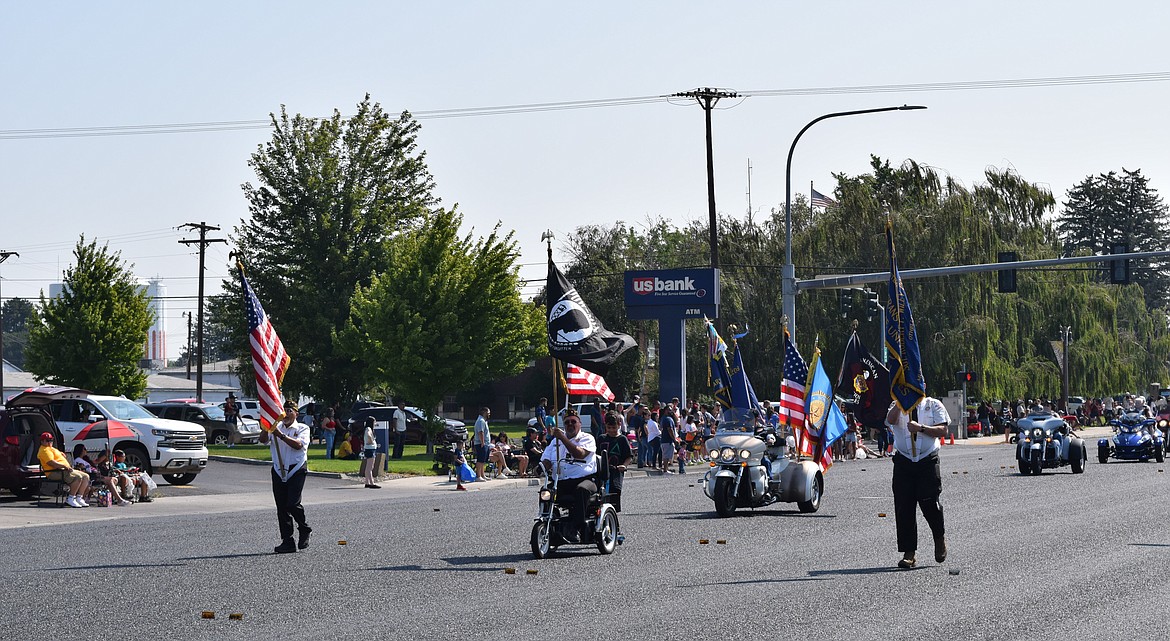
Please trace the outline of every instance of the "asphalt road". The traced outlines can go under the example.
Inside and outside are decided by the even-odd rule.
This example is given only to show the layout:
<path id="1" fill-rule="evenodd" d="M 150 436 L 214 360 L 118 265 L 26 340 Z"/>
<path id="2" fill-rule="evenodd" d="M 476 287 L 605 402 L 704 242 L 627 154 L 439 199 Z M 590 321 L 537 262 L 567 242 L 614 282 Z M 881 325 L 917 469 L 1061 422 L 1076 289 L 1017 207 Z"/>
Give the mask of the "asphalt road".
<path id="1" fill-rule="evenodd" d="M 950 446 L 942 454 L 950 559 L 937 566 L 924 521 L 918 569 L 897 571 L 889 460 L 846 461 L 830 469 L 822 511 L 804 516 L 786 504 L 719 520 L 697 484 L 700 475 L 630 478 L 621 519 L 626 541 L 613 556 L 599 556 L 593 548 L 566 549 L 554 558 L 535 562 L 527 549 L 536 489 L 507 483 L 461 494 L 418 482 L 375 492 L 341 481 L 310 479 L 306 495 L 313 538 L 311 549 L 294 555 L 272 555 L 278 534 L 262 468 L 215 463 L 198 482 L 206 494 L 188 497 L 175 490 L 157 503 L 126 508 L 40 510 L 83 521 L 25 528 L 22 504 L 0 503 L 0 579 L 5 587 L 0 638 L 257 639 L 460 639 L 743 638 L 1102 639 L 1167 638 L 1170 625 L 1161 613 L 1170 591 L 1170 543 L 1165 464 L 1090 462 L 1084 475 L 1048 470 L 1040 477 L 1019 477 L 1008 445 Z M 201 619 L 203 610 L 215 611 L 216 619 Z"/>

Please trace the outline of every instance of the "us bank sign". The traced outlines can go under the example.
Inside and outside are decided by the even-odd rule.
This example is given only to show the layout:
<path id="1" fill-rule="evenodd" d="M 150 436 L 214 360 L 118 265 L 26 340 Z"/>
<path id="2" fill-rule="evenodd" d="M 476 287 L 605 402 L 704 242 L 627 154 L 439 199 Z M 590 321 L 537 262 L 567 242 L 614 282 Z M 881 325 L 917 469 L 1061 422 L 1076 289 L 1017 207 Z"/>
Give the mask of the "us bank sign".
<path id="1" fill-rule="evenodd" d="M 626 271 L 624 277 L 624 298 L 628 317 L 632 319 L 683 318 L 718 317 L 719 289 L 717 269 L 682 269 L 678 270 Z"/>

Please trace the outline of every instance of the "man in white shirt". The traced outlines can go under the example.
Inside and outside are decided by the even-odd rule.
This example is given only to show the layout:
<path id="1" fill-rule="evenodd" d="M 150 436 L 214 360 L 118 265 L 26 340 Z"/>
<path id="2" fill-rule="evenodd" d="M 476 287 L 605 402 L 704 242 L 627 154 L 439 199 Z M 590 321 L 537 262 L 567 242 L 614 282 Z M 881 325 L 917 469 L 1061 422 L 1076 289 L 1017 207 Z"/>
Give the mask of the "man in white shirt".
<path id="1" fill-rule="evenodd" d="M 285 406 L 285 415 L 270 431 L 261 432 L 260 443 L 269 443 L 273 465 L 271 472 L 273 492 L 282 542 L 273 551 L 278 554 L 288 553 L 307 548 L 312 529 L 307 524 L 301 498 L 307 472 L 307 449 L 311 438 L 308 426 L 296 420 L 298 411 L 296 404 L 290 401 Z M 299 540 L 293 543 L 294 519 L 299 529 Z"/>
<path id="2" fill-rule="evenodd" d="M 921 509 L 934 537 L 936 562 L 941 563 L 945 561 L 947 553 L 943 512 L 939 498 L 941 491 L 941 473 L 938 455 L 940 444 L 939 439 L 945 436 L 950 419 L 944 405 L 936 399 L 926 396 L 908 413 L 903 413 L 896 402 L 891 405 L 885 422 L 893 432 L 895 452 L 893 459 L 893 489 L 898 548 L 903 555 L 897 566 L 908 569 L 915 567 L 918 542 L 917 527 L 917 510 Z"/>
<path id="3" fill-rule="evenodd" d="M 391 458 L 396 459 L 401 459 L 403 454 L 407 424 L 407 419 L 405 411 L 405 402 L 401 397 L 398 401 L 397 407 L 392 414 L 391 422 L 391 426 L 394 436 L 394 441 L 393 452 Z"/>
<path id="4" fill-rule="evenodd" d="M 574 519 L 579 531 L 585 522 L 585 511 L 590 497 L 598 491 L 597 487 L 592 478 L 597 470 L 596 442 L 592 435 L 581 430 L 581 421 L 575 410 L 568 408 L 564 414 L 564 430 L 556 426 L 549 431 L 550 442 L 542 454 L 541 463 L 550 477 L 555 472 L 559 477 L 557 493 L 562 497 L 572 497 Z M 583 533 L 579 533 L 578 541 L 583 540 Z"/>

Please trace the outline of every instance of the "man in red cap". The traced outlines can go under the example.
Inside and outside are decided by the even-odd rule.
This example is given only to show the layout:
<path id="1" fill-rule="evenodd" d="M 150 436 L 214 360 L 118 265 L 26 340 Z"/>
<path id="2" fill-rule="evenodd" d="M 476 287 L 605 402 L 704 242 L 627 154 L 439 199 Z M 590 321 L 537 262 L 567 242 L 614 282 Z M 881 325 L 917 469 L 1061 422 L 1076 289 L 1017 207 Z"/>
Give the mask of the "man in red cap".
<path id="1" fill-rule="evenodd" d="M 90 482 L 88 475 L 74 469 L 65 455 L 59 450 L 54 447 L 54 435 L 49 432 L 43 432 L 40 436 L 40 447 L 38 451 L 38 457 L 41 467 L 48 479 L 61 482 L 69 486 L 70 493 L 66 499 L 66 503 L 72 507 L 90 507 L 83 498 L 88 490 Z"/>

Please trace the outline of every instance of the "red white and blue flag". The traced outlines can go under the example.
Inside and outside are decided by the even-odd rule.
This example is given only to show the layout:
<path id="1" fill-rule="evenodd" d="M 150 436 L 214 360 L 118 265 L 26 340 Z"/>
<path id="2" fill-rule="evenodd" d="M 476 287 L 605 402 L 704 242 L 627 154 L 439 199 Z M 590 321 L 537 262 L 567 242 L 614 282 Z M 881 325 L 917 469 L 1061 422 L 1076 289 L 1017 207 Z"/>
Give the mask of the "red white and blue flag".
<path id="1" fill-rule="evenodd" d="M 798 443 L 802 441 L 801 436 L 805 423 L 805 391 L 809 370 L 807 365 L 795 347 L 788 331 L 785 328 L 785 347 L 784 372 L 780 390 L 779 413 L 781 420 L 792 427 Z"/>
<path id="2" fill-rule="evenodd" d="M 256 378 L 257 396 L 259 403 L 261 426 L 269 430 L 284 416 L 284 399 L 280 389 L 287 367 L 291 361 L 268 317 L 246 278 L 241 267 L 240 273 L 245 300 L 246 313 L 248 318 L 251 355 Z"/>
<path id="3" fill-rule="evenodd" d="M 608 387 L 603 377 L 569 363 L 566 367 L 566 379 L 565 383 L 568 394 L 589 395 L 601 396 L 611 402 L 615 400 L 615 395 Z"/>
<path id="4" fill-rule="evenodd" d="M 811 188 L 810 204 L 814 207 L 820 207 L 825 208 L 837 205 L 837 202 L 830 198 Z"/>

